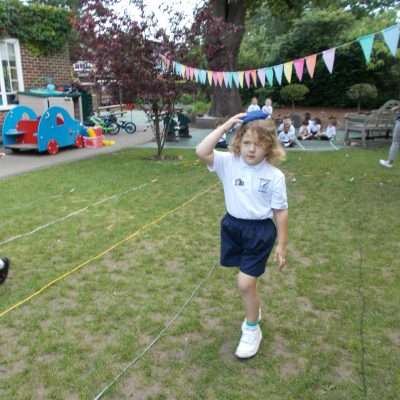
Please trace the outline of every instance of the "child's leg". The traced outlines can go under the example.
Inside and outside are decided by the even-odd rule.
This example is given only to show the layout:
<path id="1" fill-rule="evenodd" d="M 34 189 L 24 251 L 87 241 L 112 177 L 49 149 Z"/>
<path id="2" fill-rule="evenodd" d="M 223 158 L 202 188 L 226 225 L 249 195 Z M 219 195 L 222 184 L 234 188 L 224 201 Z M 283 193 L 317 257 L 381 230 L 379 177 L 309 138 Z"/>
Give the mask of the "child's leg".
<path id="1" fill-rule="evenodd" d="M 257 278 L 243 273 L 239 271 L 238 280 L 238 284 L 240 291 L 245 310 L 246 320 L 251 323 L 257 323 L 259 316 L 259 310 L 260 304 L 257 286 Z"/>

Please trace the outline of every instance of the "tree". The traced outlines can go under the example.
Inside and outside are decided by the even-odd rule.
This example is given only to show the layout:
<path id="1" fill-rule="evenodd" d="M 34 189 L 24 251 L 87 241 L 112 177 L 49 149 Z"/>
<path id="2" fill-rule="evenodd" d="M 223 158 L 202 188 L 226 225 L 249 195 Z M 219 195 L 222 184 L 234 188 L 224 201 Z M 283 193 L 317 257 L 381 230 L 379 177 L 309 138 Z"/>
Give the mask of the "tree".
<path id="1" fill-rule="evenodd" d="M 149 117 L 154 132 L 157 145 L 157 158 L 161 158 L 164 145 L 169 131 L 171 118 L 175 112 L 175 102 L 184 92 L 190 90 L 193 86 L 185 81 L 181 81 L 172 73 L 171 68 L 163 68 L 161 62 L 162 55 L 181 60 L 188 52 L 188 47 L 182 39 L 185 32 L 179 28 L 180 16 L 173 16 L 170 23 L 173 32 L 171 37 L 167 36 L 164 30 L 158 28 L 154 15 L 147 15 L 143 1 L 139 0 L 133 1 L 140 11 L 140 17 L 136 20 L 125 13 L 120 16 L 115 14 L 107 0 L 84 0 L 80 18 L 76 20 L 75 25 L 79 33 L 82 44 L 82 59 L 89 61 L 94 65 L 97 71 L 97 75 L 101 81 L 111 83 L 119 87 L 125 100 L 133 103 L 142 102 L 142 107 Z"/>
<path id="2" fill-rule="evenodd" d="M 208 65 L 208 69 L 216 71 L 236 71 L 239 51 L 245 31 L 246 17 L 256 12 L 262 3 L 266 3 L 270 8 L 272 14 L 281 18 L 281 24 L 285 23 L 296 15 L 302 8 L 306 1 L 301 0 L 294 2 L 290 0 L 209 0 L 205 6 L 199 9 L 195 17 L 194 32 L 201 36 L 204 52 Z M 212 86 L 211 91 L 211 114 L 215 116 L 227 116 L 242 111 L 242 105 L 238 89 Z"/>
<path id="3" fill-rule="evenodd" d="M 350 88 L 347 92 L 347 96 L 351 99 L 357 101 L 358 107 L 358 112 L 360 112 L 360 109 L 361 103 L 371 99 L 373 99 L 377 97 L 377 88 L 373 85 L 365 83 L 360 83 L 362 84 L 356 84 L 351 86 Z"/>
<path id="4" fill-rule="evenodd" d="M 290 101 L 292 103 L 292 107 L 293 111 L 295 109 L 294 104 L 295 101 L 299 101 L 303 99 L 309 92 L 309 90 L 306 85 L 300 84 L 289 84 L 281 89 L 280 92 L 282 99 L 286 101 Z"/>

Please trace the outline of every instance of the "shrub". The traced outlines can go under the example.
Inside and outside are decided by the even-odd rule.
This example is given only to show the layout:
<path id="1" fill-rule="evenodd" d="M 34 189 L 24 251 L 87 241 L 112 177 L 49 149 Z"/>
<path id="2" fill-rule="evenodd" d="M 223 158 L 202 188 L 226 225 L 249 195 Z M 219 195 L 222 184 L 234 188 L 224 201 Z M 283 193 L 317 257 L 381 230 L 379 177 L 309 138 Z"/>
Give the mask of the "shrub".
<path id="1" fill-rule="evenodd" d="M 280 89 L 280 94 L 283 100 L 286 101 L 290 101 L 292 104 L 293 111 L 294 109 L 294 102 L 302 100 L 309 92 L 309 91 L 308 87 L 303 84 L 290 84 Z"/>
<path id="2" fill-rule="evenodd" d="M 211 108 L 211 104 L 207 102 L 199 101 L 196 101 L 191 109 L 191 112 L 195 114 L 200 114 L 204 115 L 204 114 L 208 113 Z"/>
<path id="3" fill-rule="evenodd" d="M 361 103 L 366 101 L 369 100 L 376 98 L 378 94 L 376 86 L 374 85 L 369 84 L 365 83 L 360 83 L 362 84 L 355 84 L 350 87 L 350 88 L 347 92 L 347 96 L 352 100 L 358 101 L 357 102 L 358 108 L 358 112 L 360 111 Z"/>

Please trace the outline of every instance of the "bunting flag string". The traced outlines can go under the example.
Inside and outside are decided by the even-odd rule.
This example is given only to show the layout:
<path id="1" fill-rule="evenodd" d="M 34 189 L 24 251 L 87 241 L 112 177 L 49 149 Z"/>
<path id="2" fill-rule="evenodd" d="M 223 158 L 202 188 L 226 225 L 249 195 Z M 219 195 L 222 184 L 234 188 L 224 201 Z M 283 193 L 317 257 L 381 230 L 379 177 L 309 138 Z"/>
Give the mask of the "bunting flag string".
<path id="1" fill-rule="evenodd" d="M 336 51 L 337 49 L 357 42 L 360 46 L 364 56 L 366 63 L 370 62 L 375 36 L 380 33 L 386 46 L 395 58 L 397 54 L 400 35 L 400 24 L 396 24 L 378 32 L 362 36 L 353 41 L 313 54 L 277 65 L 242 71 L 214 71 L 188 66 L 178 62 L 164 55 L 161 56 L 162 64 L 169 70 L 187 80 L 199 82 L 200 84 L 207 85 L 207 81 L 210 86 L 233 88 L 244 88 L 245 82 L 247 88 L 258 86 L 258 81 L 263 88 L 267 83 L 272 87 L 274 82 L 274 76 L 279 85 L 282 85 L 282 79 L 284 75 L 288 84 L 292 82 L 293 66 L 297 77 L 301 83 L 303 76 L 305 63 L 310 78 L 313 79 L 318 55 L 321 55 L 326 67 L 330 74 L 333 73 Z"/>

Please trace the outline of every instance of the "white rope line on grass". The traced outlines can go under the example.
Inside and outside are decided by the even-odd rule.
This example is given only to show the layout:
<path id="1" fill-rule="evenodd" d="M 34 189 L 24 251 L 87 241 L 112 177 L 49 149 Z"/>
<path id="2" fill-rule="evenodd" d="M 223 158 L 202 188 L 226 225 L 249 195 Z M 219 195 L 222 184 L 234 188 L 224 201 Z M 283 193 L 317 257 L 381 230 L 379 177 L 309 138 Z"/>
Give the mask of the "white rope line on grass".
<path id="1" fill-rule="evenodd" d="M 91 208 L 99 205 L 108 201 L 119 197 L 126 194 L 140 189 L 147 186 L 149 184 L 144 182 L 144 184 L 137 186 L 131 188 L 125 191 L 105 198 L 67 215 L 40 226 L 28 232 L 22 233 L 7 239 L 0 241 L 0 245 L 8 243 L 20 238 L 32 235 L 37 232 L 57 223 L 61 222 L 69 218 L 77 215 Z M 157 181 L 157 179 L 153 179 L 151 182 L 153 183 Z"/>
<path id="2" fill-rule="evenodd" d="M 337 151 L 339 151 L 339 148 L 333 144 L 331 140 L 329 140 L 329 144 Z"/>
<path id="3" fill-rule="evenodd" d="M 307 150 L 305 148 L 295 136 L 296 145 L 297 144 L 298 144 L 302 150 Z"/>
<path id="4" fill-rule="evenodd" d="M 215 268 L 218 262 L 215 262 L 209 272 L 207 276 L 203 278 L 199 284 L 194 290 L 190 296 L 176 314 L 161 331 L 157 337 L 140 353 L 122 369 L 120 373 L 116 375 L 114 379 L 99 393 L 95 396 L 94 400 L 99 400 L 122 376 L 126 371 L 130 368 L 142 357 L 151 349 L 177 319 L 185 309 L 191 301 L 197 292 L 203 285 L 205 281 L 209 279 Z"/>

